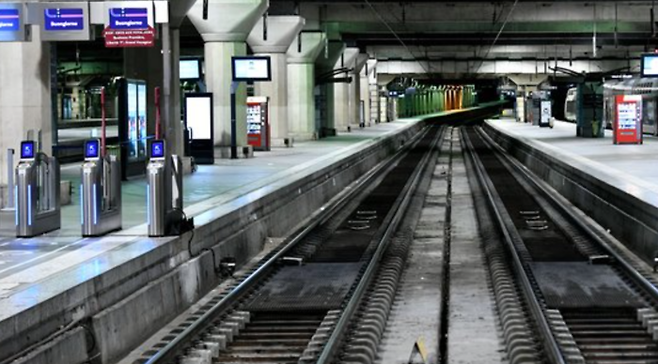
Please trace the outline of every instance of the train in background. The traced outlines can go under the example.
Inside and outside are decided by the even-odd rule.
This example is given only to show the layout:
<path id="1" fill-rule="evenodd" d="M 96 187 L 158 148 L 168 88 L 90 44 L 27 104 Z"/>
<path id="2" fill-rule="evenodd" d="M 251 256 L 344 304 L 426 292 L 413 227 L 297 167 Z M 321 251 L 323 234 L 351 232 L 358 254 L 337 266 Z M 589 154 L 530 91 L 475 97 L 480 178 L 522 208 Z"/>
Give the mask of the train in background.
<path id="1" fill-rule="evenodd" d="M 603 85 L 603 113 L 602 117 L 606 129 L 612 129 L 612 124 L 614 119 L 615 101 L 615 96 L 620 95 L 640 95 L 642 98 L 642 115 L 643 133 L 658 136 L 658 116 L 657 112 L 658 96 L 658 78 L 631 78 L 633 79 L 615 80 L 606 81 Z M 566 121 L 572 122 L 576 122 L 578 102 L 578 89 L 576 87 L 568 89 L 564 105 L 564 113 Z"/>

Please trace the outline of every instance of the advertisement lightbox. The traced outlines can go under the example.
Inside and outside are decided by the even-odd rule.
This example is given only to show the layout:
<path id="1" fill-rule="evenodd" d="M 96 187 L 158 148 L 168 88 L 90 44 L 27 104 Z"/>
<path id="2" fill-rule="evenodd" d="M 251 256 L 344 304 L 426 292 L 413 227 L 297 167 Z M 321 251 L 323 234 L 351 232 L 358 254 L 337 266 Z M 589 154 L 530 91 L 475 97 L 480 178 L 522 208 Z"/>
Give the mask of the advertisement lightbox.
<path id="1" fill-rule="evenodd" d="M 179 63 L 179 78 L 182 80 L 195 80 L 201 78 L 201 67 L 199 59 L 182 59 Z"/>
<path id="2" fill-rule="evenodd" d="M 214 164 L 214 147 L 213 124 L 213 98 L 212 93 L 186 93 L 184 103 L 185 124 L 190 134 L 191 154 L 197 164 Z"/>

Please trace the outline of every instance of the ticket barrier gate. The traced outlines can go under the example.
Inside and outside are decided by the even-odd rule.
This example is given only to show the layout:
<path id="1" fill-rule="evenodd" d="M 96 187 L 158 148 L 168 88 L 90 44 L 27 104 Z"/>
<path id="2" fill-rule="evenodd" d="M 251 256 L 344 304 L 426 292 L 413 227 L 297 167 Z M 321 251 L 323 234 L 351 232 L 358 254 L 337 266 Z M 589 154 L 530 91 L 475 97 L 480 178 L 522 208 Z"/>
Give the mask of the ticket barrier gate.
<path id="1" fill-rule="evenodd" d="M 16 237 L 33 237 L 51 231 L 59 229 L 61 225 L 60 196 L 60 170 L 59 165 L 55 157 L 50 157 L 36 149 L 36 143 L 32 141 L 22 141 L 20 159 L 15 171 L 15 185 L 14 189 L 16 206 L 15 213 Z"/>
<path id="2" fill-rule="evenodd" d="M 85 160 L 82 166 L 80 191 L 81 197 L 82 235 L 86 237 L 103 235 L 122 228 L 121 193 L 121 167 L 117 156 L 101 156 L 99 139 L 93 139 L 85 142 L 84 151 Z"/>
<path id="3" fill-rule="evenodd" d="M 180 157 L 176 155 L 167 156 L 165 142 L 161 140 L 153 140 L 149 147 L 149 161 L 147 167 L 147 214 L 148 236 L 157 237 L 182 234 L 186 231 L 193 229 L 193 219 L 187 219 L 183 211 L 183 205 L 182 162 Z"/>

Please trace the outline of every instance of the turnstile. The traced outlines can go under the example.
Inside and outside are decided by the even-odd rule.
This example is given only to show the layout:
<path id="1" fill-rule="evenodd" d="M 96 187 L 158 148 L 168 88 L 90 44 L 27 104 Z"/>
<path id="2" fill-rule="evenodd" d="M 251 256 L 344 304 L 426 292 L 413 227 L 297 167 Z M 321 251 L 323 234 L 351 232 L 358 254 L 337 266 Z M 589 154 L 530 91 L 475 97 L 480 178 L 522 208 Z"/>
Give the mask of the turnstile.
<path id="1" fill-rule="evenodd" d="M 15 214 L 16 237 L 31 237 L 61 228 L 60 195 L 60 172 L 59 165 L 55 157 L 50 157 L 37 150 L 35 141 L 23 141 L 21 144 L 20 159 L 15 171 L 15 185 L 14 189 L 16 205 Z"/>
<path id="2" fill-rule="evenodd" d="M 85 160 L 82 166 L 80 191 L 81 201 L 81 213 L 82 235 L 86 237 L 103 235 L 115 230 L 120 230 L 122 226 L 121 195 L 121 167 L 116 156 L 103 156 L 99 139 L 93 139 L 85 141 L 84 148 L 84 154 Z"/>
<path id="3" fill-rule="evenodd" d="M 182 165 L 181 158 L 176 155 L 167 156 L 164 140 L 152 140 L 149 147 L 149 162 L 147 166 L 147 214 L 148 236 L 156 237 L 180 234 L 194 227 L 193 222 L 187 219 L 183 211 L 183 202 Z"/>

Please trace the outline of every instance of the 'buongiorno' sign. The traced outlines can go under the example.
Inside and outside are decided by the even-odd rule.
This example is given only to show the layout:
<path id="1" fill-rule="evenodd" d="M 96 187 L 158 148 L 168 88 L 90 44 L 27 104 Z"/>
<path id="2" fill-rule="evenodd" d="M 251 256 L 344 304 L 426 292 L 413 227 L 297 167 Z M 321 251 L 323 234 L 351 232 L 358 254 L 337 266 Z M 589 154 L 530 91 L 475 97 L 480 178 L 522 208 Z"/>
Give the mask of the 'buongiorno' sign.
<path id="1" fill-rule="evenodd" d="M 79 31 L 85 28 L 84 10 L 80 8 L 46 8 L 44 11 L 44 26 L 46 31 Z"/>
<path id="2" fill-rule="evenodd" d="M 20 30 L 20 13 L 18 9 L 0 9 L 0 31 L 5 31 L 3 32 L 9 31 L 14 32 Z"/>
<path id="3" fill-rule="evenodd" d="M 148 8 L 111 8 L 109 11 L 109 29 L 116 29 L 125 30 L 130 29 L 149 29 Z"/>

